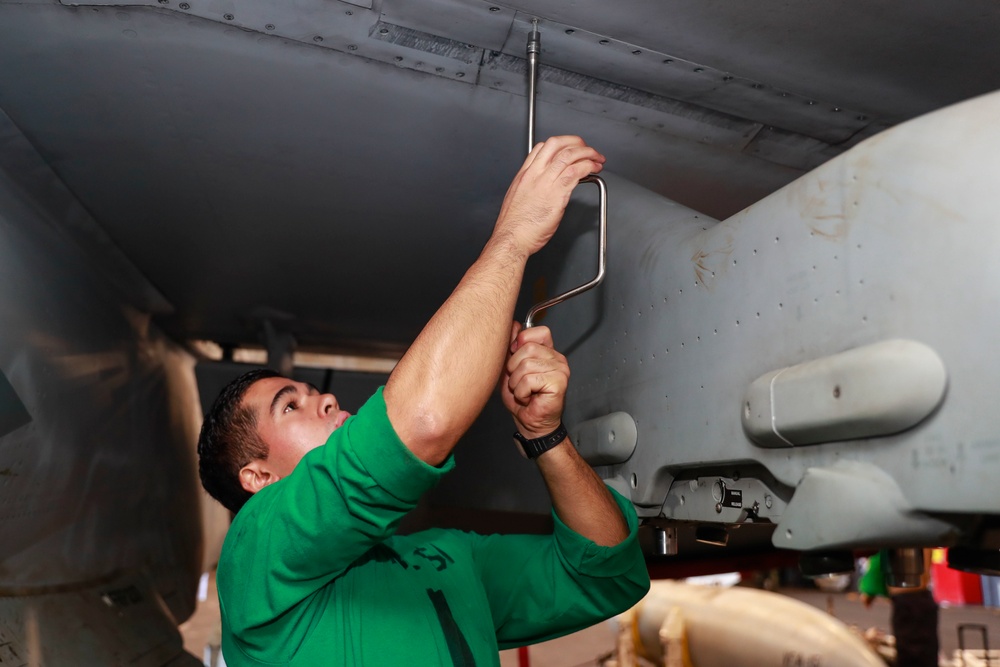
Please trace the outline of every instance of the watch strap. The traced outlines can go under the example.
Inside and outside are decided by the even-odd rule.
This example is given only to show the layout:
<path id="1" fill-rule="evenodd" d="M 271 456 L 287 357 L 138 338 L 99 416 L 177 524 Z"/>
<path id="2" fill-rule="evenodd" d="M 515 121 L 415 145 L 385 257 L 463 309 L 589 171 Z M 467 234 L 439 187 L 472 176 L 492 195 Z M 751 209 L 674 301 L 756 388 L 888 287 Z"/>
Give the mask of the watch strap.
<path id="1" fill-rule="evenodd" d="M 519 444 L 522 452 L 525 457 L 529 459 L 535 459 L 543 453 L 556 446 L 568 437 L 568 431 L 561 421 L 558 428 L 554 431 L 544 436 L 537 438 L 529 439 L 516 430 L 513 436 Z"/>

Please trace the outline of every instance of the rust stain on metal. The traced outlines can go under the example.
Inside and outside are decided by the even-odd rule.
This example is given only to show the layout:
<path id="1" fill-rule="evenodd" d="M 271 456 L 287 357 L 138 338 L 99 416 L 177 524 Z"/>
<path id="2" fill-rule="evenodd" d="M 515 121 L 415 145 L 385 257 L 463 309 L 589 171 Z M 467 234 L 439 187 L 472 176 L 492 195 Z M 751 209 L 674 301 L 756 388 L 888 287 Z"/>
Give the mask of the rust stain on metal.
<path id="1" fill-rule="evenodd" d="M 710 256 L 702 250 L 700 250 L 695 252 L 691 259 L 694 264 L 694 269 L 696 282 L 701 285 L 707 287 L 705 279 L 705 275 L 711 271 L 705 264 L 705 260 Z"/>
<path id="2" fill-rule="evenodd" d="M 693 264 L 696 284 L 711 291 L 716 278 L 727 270 L 728 260 L 734 250 L 734 243 L 732 233 L 725 235 L 724 244 L 721 248 L 711 250 L 699 248 L 692 254 L 691 259 Z"/>
<path id="3" fill-rule="evenodd" d="M 824 228 L 816 224 L 810 224 L 809 228 L 815 235 L 830 241 L 839 241 L 845 237 L 848 229 L 848 226 L 842 215 L 836 216 L 825 216 L 817 218 L 817 220 L 838 220 L 829 228 Z"/>
<path id="4" fill-rule="evenodd" d="M 819 179 L 815 183 L 797 190 L 794 195 L 802 220 L 813 235 L 829 241 L 841 241 L 846 237 L 849 229 L 844 199 L 846 195 L 844 185 L 824 179 Z"/>

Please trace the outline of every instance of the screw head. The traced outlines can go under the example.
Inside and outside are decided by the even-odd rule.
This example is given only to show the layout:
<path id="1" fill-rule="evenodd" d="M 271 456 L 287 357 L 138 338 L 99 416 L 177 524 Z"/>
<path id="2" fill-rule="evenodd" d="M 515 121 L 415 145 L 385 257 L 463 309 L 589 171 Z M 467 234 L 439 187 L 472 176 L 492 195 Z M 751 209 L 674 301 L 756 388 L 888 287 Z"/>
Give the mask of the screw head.
<path id="1" fill-rule="evenodd" d="M 266 24 L 265 27 L 265 29 L 271 31 L 275 30 L 275 25 L 273 24 Z"/>
<path id="2" fill-rule="evenodd" d="M 347 47 L 349 51 L 355 51 L 358 49 L 357 45 L 352 44 Z"/>
<path id="3" fill-rule="evenodd" d="M 489 7 L 489 9 L 490 12 L 498 12 L 500 11 L 500 7 L 494 6 Z"/>
<path id="4" fill-rule="evenodd" d="M 313 37 L 313 41 L 317 43 L 319 43 L 323 42 L 323 37 L 318 35 Z"/>
<path id="5" fill-rule="evenodd" d="M 182 2 L 179 4 L 179 8 L 183 10 L 187 10 L 190 9 L 190 4 L 186 2 Z"/>
<path id="6" fill-rule="evenodd" d="M 234 15 L 230 13 L 228 13 L 224 15 L 224 19 L 230 21 L 234 20 Z"/>
<path id="7" fill-rule="evenodd" d="M 384 27 L 379 30 L 379 34 L 384 35 L 390 34 L 389 33 L 389 29 Z"/>
<path id="8" fill-rule="evenodd" d="M 722 511 L 722 505 L 721 503 L 717 503 L 715 506 L 715 509 L 717 513 L 721 513 Z"/>

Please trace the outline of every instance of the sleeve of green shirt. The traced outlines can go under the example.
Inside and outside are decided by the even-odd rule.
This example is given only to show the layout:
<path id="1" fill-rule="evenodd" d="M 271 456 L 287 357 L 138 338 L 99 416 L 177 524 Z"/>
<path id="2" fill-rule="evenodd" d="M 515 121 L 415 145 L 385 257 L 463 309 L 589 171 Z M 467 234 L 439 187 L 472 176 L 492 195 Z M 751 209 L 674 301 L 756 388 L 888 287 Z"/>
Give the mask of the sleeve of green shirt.
<path id="1" fill-rule="evenodd" d="M 630 533 L 627 539 L 613 547 L 602 547 L 572 531 L 553 512 L 554 530 L 552 535 L 500 535 L 478 536 L 473 546 L 474 558 L 490 604 L 499 645 L 503 649 L 547 640 L 573 632 L 625 611 L 641 599 L 649 589 L 649 577 L 637 538 L 638 521 L 632 504 L 612 490 L 613 495 L 628 523 Z"/>
<path id="2" fill-rule="evenodd" d="M 859 583 L 859 591 L 864 594 L 874 597 L 881 596 L 887 597 L 889 596 L 881 566 L 882 552 L 877 552 L 869 558 L 867 568 Z"/>
<path id="3" fill-rule="evenodd" d="M 309 452 L 289 476 L 259 491 L 240 511 L 227 539 L 229 558 L 258 589 L 254 592 L 252 605 L 240 599 L 231 599 L 229 620 L 237 628 L 248 628 L 268 624 L 350 567 L 352 563 L 394 532 L 401 518 L 415 506 L 421 495 L 454 465 L 451 459 L 439 468 L 429 466 L 415 457 L 397 437 L 388 419 L 381 388 L 357 413 L 331 435 L 326 444 Z M 242 598 L 245 586 L 231 589 L 235 597 Z"/>

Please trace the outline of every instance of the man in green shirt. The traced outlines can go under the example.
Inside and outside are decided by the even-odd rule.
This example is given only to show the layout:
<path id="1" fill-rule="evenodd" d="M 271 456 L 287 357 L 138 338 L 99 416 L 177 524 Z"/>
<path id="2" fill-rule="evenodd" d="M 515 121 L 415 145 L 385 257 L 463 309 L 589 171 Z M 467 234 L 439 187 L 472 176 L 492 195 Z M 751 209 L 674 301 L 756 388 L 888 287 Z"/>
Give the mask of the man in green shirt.
<path id="1" fill-rule="evenodd" d="M 889 556 L 884 549 L 871 556 L 868 561 L 867 568 L 858 585 L 862 602 L 867 609 L 871 606 L 875 598 L 880 596 L 889 598 L 892 606 L 890 621 L 897 654 L 895 663 L 897 667 L 935 667 L 939 664 L 938 607 L 932 593 L 925 585 L 913 588 L 888 587 L 885 576 L 885 561 Z M 930 561 L 929 553 L 924 550 L 928 573 Z"/>
<path id="2" fill-rule="evenodd" d="M 386 384 L 353 417 L 341 410 L 334 396 L 264 371 L 247 374 L 227 387 L 206 417 L 199 442 L 200 470 L 205 489 L 237 514 L 226 540 L 217 573 L 227 665 L 498 665 L 497 650 L 544 640 L 596 623 L 635 604 L 648 589 L 648 578 L 636 538 L 637 519 L 628 501 L 609 490 L 577 453 L 560 422 L 570 369 L 544 326 L 522 331 L 510 322 L 527 258 L 544 246 L 557 227 L 571 193 L 582 177 L 601 170 L 605 158 L 576 137 L 555 137 L 534 148 L 509 188 L 492 235 L 477 260 L 401 359 Z M 404 537 L 394 534 L 400 520 L 453 464 L 451 450 L 479 413 L 498 382 L 525 451 L 536 460 L 553 502 L 554 530 L 551 536 L 485 536 L 434 529 Z"/>

